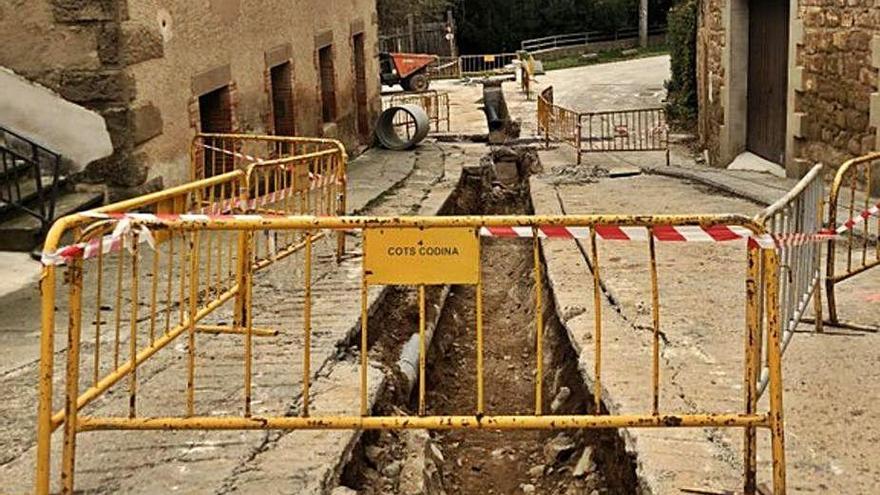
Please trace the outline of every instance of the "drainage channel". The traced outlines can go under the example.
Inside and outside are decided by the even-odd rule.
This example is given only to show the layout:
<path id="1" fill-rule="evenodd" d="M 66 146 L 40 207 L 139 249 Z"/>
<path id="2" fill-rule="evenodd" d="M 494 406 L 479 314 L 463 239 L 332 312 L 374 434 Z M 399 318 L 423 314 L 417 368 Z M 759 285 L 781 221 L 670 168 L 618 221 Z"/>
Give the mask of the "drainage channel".
<path id="1" fill-rule="evenodd" d="M 614 430 L 572 430 L 558 431 L 394 431 L 364 432 L 341 476 L 342 485 L 362 494 L 499 494 L 530 493 L 564 494 L 633 493 L 638 492 L 634 461 L 626 452 L 620 437 Z M 534 257 L 530 239 L 487 239 L 483 241 L 481 266 L 483 270 L 486 407 L 488 414 L 533 414 L 535 405 L 535 302 Z M 428 414 L 471 414 L 475 409 L 476 361 L 474 288 L 469 286 L 433 287 L 427 291 L 427 322 L 431 338 L 426 381 Z M 394 287 L 369 323 L 374 330 L 370 357 L 382 362 L 390 375 L 384 392 L 374 409 L 374 415 L 414 415 L 418 411 L 413 369 L 405 357 L 418 327 L 417 293 L 414 288 Z M 528 183 L 529 168 L 534 170 L 538 157 L 526 148 L 493 152 L 477 167 L 467 168 L 443 214 L 532 214 Z M 544 282 L 544 410 L 554 414 L 592 414 L 592 397 L 583 380 L 576 355 L 554 309 L 548 283 Z"/>

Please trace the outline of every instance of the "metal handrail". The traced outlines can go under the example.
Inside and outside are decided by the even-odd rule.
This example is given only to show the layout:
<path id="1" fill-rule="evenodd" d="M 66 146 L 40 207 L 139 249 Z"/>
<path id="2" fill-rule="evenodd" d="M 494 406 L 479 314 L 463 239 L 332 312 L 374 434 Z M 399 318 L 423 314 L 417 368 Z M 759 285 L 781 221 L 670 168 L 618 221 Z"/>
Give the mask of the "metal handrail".
<path id="1" fill-rule="evenodd" d="M 0 195 L 0 199 L 12 208 L 38 219 L 41 224 L 41 232 L 45 233 L 49 228 L 54 218 L 61 164 L 61 155 L 30 139 L 5 127 L 0 126 L 0 135 L 10 135 L 30 148 L 31 156 L 27 157 L 13 150 L 6 144 L 0 144 L 0 151 L 3 168 L 2 173 L 4 181 L 15 181 L 16 192 L 12 193 L 11 185 L 7 183 L 8 196 Z M 18 180 L 23 177 L 17 176 L 20 170 L 24 179 L 29 172 L 34 183 L 34 194 L 23 198 Z M 48 188 L 44 187 L 42 179 L 44 175 L 43 167 L 44 157 L 48 158 L 51 168 L 45 175 L 51 177 L 51 182 Z M 12 171 L 7 167 L 7 156 L 12 157 L 13 162 Z M 27 205 L 36 199 L 39 210 L 32 208 Z M 24 166 L 15 165 L 15 161 L 23 162 Z"/>
<path id="2" fill-rule="evenodd" d="M 10 134 L 18 139 L 26 142 L 30 145 L 38 148 L 44 152 L 51 155 L 60 157 L 62 155 L 34 141 L 30 138 L 9 129 L 1 125 L 0 126 L 0 132 L 6 134 Z"/>
<path id="3" fill-rule="evenodd" d="M 602 31 L 589 31 L 547 36 L 538 38 L 534 38 L 521 41 L 521 49 L 530 51 L 580 45 L 585 45 L 591 42 L 598 42 L 638 38 L 639 32 L 637 27 L 620 28 L 612 32 Z M 655 25 L 649 27 L 648 34 L 653 35 L 664 34 L 668 27 L 664 25 Z"/>

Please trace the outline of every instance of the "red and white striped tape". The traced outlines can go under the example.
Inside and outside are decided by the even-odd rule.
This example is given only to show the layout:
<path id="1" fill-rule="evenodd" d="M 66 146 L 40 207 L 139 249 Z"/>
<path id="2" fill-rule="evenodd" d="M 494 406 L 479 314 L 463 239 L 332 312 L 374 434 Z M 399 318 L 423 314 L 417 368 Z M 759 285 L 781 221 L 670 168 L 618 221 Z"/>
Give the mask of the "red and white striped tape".
<path id="1" fill-rule="evenodd" d="M 274 217 L 278 215 L 259 215 L 231 214 L 238 207 L 243 210 L 254 209 L 295 196 L 296 192 L 294 187 L 273 191 L 273 192 L 245 202 L 237 198 L 232 198 L 222 201 L 215 202 L 197 209 L 193 213 L 179 214 L 123 213 L 108 213 L 86 212 L 80 214 L 88 217 L 101 220 L 136 221 L 147 223 L 159 223 L 170 220 L 199 221 L 207 221 L 213 219 L 259 219 L 269 217 Z M 106 254 L 118 251 L 124 247 L 123 235 L 114 233 L 100 238 L 95 238 L 90 241 L 67 246 L 52 253 L 43 253 L 41 259 L 43 265 L 59 265 L 64 264 L 75 258 L 87 259 L 97 257 L 99 252 Z M 309 190 L 314 190 L 326 186 L 326 182 L 321 183 L 319 174 L 319 180 L 313 180 Z M 141 229 L 147 229 L 142 224 Z"/>
<path id="2" fill-rule="evenodd" d="M 752 232 L 745 227 L 718 225 L 709 227 L 695 226 L 655 226 L 651 229 L 656 240 L 661 241 L 692 242 L 721 242 L 748 238 L 752 236 Z M 481 235 L 487 237 L 533 237 L 536 233 L 539 238 L 556 239 L 589 239 L 593 229 L 585 227 L 542 226 L 536 227 L 481 227 Z M 598 238 L 610 241 L 648 241 L 648 228 L 642 227 L 607 225 L 598 225 L 594 227 Z"/>
<path id="3" fill-rule="evenodd" d="M 205 206 L 196 209 L 194 213 L 212 215 L 224 215 L 229 213 L 238 207 L 243 210 L 256 208 L 287 199 L 295 196 L 297 191 L 295 187 L 276 190 L 262 196 L 244 201 L 238 198 L 232 198 L 221 201 L 217 201 Z M 323 176 L 317 175 L 317 178 L 310 181 L 310 186 L 308 190 L 313 191 L 329 185 L 328 181 L 322 180 Z"/>
<path id="4" fill-rule="evenodd" d="M 740 240 L 749 240 L 750 244 L 767 249 L 795 246 L 836 238 L 837 234 L 831 231 L 812 234 L 797 233 L 780 235 L 766 234 L 755 236 L 748 228 L 731 225 L 695 226 L 676 226 L 660 225 L 649 228 L 643 227 L 608 225 L 598 225 L 591 227 L 572 227 L 543 225 L 534 227 L 480 227 L 480 235 L 484 237 L 517 237 L 530 238 L 536 235 L 543 239 L 588 239 L 594 229 L 598 238 L 608 241 L 647 241 L 650 234 L 658 242 L 707 242 L 716 243 Z M 117 251 L 125 246 L 124 237 L 131 234 L 133 223 L 142 240 L 152 241 L 146 225 L 177 221 L 207 222 L 213 220 L 257 220 L 280 217 L 255 214 L 213 214 L 197 213 L 175 214 L 131 213 L 109 213 L 88 212 L 80 214 L 94 219 L 120 222 L 112 235 L 62 248 L 52 253 L 44 253 L 42 259 L 44 265 L 59 265 L 76 258 L 88 259 L 97 256 L 98 252 L 107 253 Z"/>
<path id="5" fill-rule="evenodd" d="M 608 241 L 647 241 L 650 234 L 658 242 L 725 242 L 749 239 L 759 246 L 767 249 L 794 246 L 836 238 L 834 233 L 798 234 L 775 235 L 771 234 L 755 235 L 747 228 L 739 226 L 718 225 L 710 226 L 678 226 L 658 225 L 650 228 L 609 225 L 598 225 L 594 227 L 597 238 Z M 480 234 L 485 237 L 535 237 L 550 239 L 588 239 L 591 235 L 591 228 L 587 227 L 540 226 L 536 227 L 481 227 Z"/>
<path id="6" fill-rule="evenodd" d="M 231 156 L 244 159 L 254 164 L 261 164 L 266 162 L 266 160 L 252 156 L 247 154 L 224 149 L 205 144 L 200 144 L 203 148 L 222 153 Z M 313 181 L 321 179 L 321 175 L 308 171 L 309 179 Z M 277 167 L 282 168 L 294 169 L 296 165 L 292 164 L 280 163 Z"/>
<path id="7" fill-rule="evenodd" d="M 55 265 L 62 265 L 76 259 L 88 259 L 96 257 L 100 254 L 106 254 L 119 251 L 126 248 L 132 250 L 135 244 L 145 243 L 149 244 L 151 248 L 155 248 L 155 241 L 149 229 L 144 225 L 135 225 L 133 217 L 120 218 L 111 234 L 94 238 L 89 241 L 79 243 L 64 247 L 52 253 L 42 253 L 41 261 L 44 266 Z M 103 215 L 99 217 L 87 212 L 83 214 L 94 218 L 102 218 L 107 219 Z"/>
<path id="8" fill-rule="evenodd" d="M 206 149 L 232 156 L 245 159 L 253 163 L 262 163 L 264 160 L 257 158 L 247 154 L 242 153 L 224 149 L 212 146 L 207 144 L 201 143 L 201 146 Z"/>
<path id="9" fill-rule="evenodd" d="M 239 198 L 231 198 L 223 201 L 216 201 L 200 208 L 194 210 L 199 214 L 218 215 L 229 213 L 242 203 Z"/>
<path id="10" fill-rule="evenodd" d="M 848 220 L 839 226 L 836 230 L 837 234 L 842 234 L 852 229 L 859 224 L 867 222 L 868 219 L 873 216 L 880 216 L 880 203 L 879 203 L 862 212 L 858 215 Z"/>

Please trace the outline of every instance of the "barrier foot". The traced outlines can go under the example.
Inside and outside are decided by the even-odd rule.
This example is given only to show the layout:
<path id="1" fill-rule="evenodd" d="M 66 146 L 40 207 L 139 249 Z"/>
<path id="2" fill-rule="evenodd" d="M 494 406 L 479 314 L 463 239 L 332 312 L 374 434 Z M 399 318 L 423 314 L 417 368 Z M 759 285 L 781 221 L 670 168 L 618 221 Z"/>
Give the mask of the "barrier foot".
<path id="1" fill-rule="evenodd" d="M 737 491 L 732 490 L 718 489 L 699 488 L 691 487 L 682 487 L 679 489 L 681 493 L 701 495 L 739 495 Z"/>
<path id="2" fill-rule="evenodd" d="M 859 324 L 840 321 L 834 321 L 823 319 L 822 323 L 824 327 L 829 327 L 833 328 L 846 329 L 860 332 L 873 333 L 880 333 L 880 327 Z M 815 318 L 802 318 L 801 323 L 814 324 L 816 322 Z"/>
<path id="3" fill-rule="evenodd" d="M 741 495 L 742 492 L 734 490 L 690 487 L 681 487 L 679 489 L 681 493 L 700 495 Z M 757 495 L 773 495 L 772 492 L 765 483 L 762 483 L 757 486 Z"/>
<path id="4" fill-rule="evenodd" d="M 224 334 L 245 335 L 246 331 L 245 328 L 232 326 L 214 325 L 197 325 L 195 328 L 196 332 L 208 334 Z M 276 330 L 265 328 L 253 328 L 252 331 L 254 336 L 273 337 L 278 336 L 279 332 Z"/>

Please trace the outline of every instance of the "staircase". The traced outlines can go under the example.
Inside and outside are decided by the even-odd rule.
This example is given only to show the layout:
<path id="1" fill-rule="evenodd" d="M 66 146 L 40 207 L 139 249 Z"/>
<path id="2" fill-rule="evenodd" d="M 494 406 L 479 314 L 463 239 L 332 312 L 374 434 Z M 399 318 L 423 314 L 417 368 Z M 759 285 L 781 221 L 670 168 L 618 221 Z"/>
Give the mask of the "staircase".
<path id="1" fill-rule="evenodd" d="M 62 156 L 0 125 L 0 251 L 30 251 L 39 246 L 47 230 L 57 218 L 102 204 L 104 195 L 99 192 L 76 192 L 66 176 Z"/>

